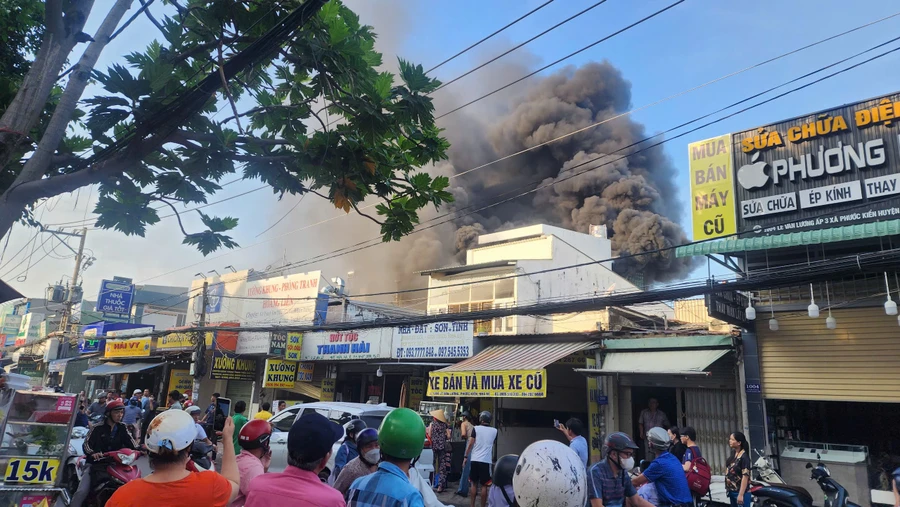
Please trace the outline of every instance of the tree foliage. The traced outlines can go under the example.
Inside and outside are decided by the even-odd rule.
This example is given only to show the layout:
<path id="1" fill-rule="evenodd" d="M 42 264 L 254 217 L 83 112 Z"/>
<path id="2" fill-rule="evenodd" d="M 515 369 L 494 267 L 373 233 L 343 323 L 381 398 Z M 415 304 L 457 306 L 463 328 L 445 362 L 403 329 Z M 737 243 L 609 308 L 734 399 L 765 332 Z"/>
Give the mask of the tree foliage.
<path id="1" fill-rule="evenodd" d="M 374 28 L 361 24 L 357 15 L 337 0 L 327 2 L 281 46 L 261 58 L 257 50 L 265 33 L 280 29 L 285 16 L 302 6 L 298 0 L 192 0 L 166 2 L 168 15 L 160 17 L 144 12 L 157 26 L 161 36 L 147 47 L 123 55 L 122 61 L 104 69 L 85 68 L 83 57 L 69 75 L 64 92 L 50 90 L 40 107 L 60 104 L 48 131 L 33 139 L 3 137 L 7 114 L 0 121 L 0 160 L 5 174 L 16 176 L 0 180 L 0 231 L 5 231 L 4 215 L 30 219 L 28 208 L 35 200 L 98 182 L 97 226 L 140 236 L 160 219 L 156 210 L 160 202 L 176 210 L 183 205 L 207 203 L 231 173 L 267 183 L 278 197 L 312 193 L 330 201 L 337 208 L 357 212 L 379 223 L 384 241 L 396 240 L 412 231 L 422 208 L 451 201 L 446 177 L 434 178 L 420 169 L 446 157 L 447 143 L 434 123 L 433 106 L 428 94 L 441 84 L 425 74 L 422 66 L 399 59 L 399 75 L 377 71 L 383 60 L 375 48 Z M 46 69 L 54 41 L 65 50 L 79 33 L 92 3 L 85 0 L 48 0 L 47 23 L 33 34 L 41 37 L 41 48 L 29 47 L 30 37 L 16 39 L 17 54 L 35 53 L 35 68 Z M 204 231 L 182 230 L 185 244 L 195 245 L 203 254 L 237 245 L 228 234 L 239 224 L 236 218 L 201 215 Z M 161 129 L 155 119 L 168 115 L 179 98 L 191 92 L 206 77 L 217 73 L 223 78 L 219 90 L 176 126 Z M 79 107 L 69 105 L 81 79 L 97 82 L 103 91 L 91 97 L 75 97 Z M 224 71 L 231 60 L 254 55 L 247 70 L 228 80 Z M 112 26 L 122 26 L 124 0 L 117 0 L 106 15 Z M 358 210 L 363 199 L 379 200 L 375 217 Z M 106 47 L 101 27 L 85 53 Z M 13 75 L 9 67 L 0 70 L 0 83 Z M 106 2 L 96 2 L 94 9 L 107 9 Z M 94 153 L 89 163 L 81 152 Z M 33 7 L 38 1 L 18 0 Z"/>

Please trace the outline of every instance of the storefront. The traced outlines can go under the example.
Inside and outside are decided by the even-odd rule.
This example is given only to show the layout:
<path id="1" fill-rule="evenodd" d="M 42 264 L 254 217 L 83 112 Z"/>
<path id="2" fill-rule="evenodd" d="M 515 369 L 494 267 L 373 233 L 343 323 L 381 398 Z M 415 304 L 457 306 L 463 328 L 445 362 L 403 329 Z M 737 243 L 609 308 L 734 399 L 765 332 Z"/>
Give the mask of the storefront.
<path id="1" fill-rule="evenodd" d="M 323 392 L 320 397 L 336 401 L 357 402 L 364 403 L 371 400 L 377 403 L 394 401 L 385 399 L 386 392 L 399 394 L 403 375 L 409 375 L 409 371 L 397 369 L 391 365 L 382 365 L 377 363 L 390 363 L 393 328 L 376 328 L 345 331 L 303 333 L 300 361 L 314 363 L 314 374 L 322 378 L 318 385 Z M 334 380 L 333 393 L 328 393 L 331 389 L 331 380 Z M 388 377 L 392 381 L 388 385 Z M 317 384 L 314 380 L 313 387 Z"/>
<path id="2" fill-rule="evenodd" d="M 724 474 L 725 462 L 730 453 L 728 440 L 731 433 L 743 430 L 741 391 L 737 389 L 738 377 L 734 339 L 729 335 L 709 336 L 691 336 L 616 338 L 603 340 L 600 367 L 596 369 L 578 369 L 583 374 L 602 377 L 608 395 L 603 401 L 609 404 L 610 410 L 606 410 L 606 426 L 612 431 L 623 431 L 637 438 L 640 415 L 651 398 L 656 399 L 671 425 L 695 427 L 699 444 L 714 473 Z"/>
<path id="3" fill-rule="evenodd" d="M 896 316 L 886 315 L 883 306 L 836 310 L 831 313 L 837 324 L 835 329 L 826 329 L 825 317 L 811 318 L 804 314 L 779 314 L 779 329 L 774 330 L 758 326 L 760 368 L 770 447 L 783 473 L 790 473 L 792 454 L 798 447 L 822 449 L 826 460 L 833 459 L 837 452 L 824 453 L 825 449 L 845 450 L 854 445 L 853 452 L 827 465 L 834 470 L 841 469 L 850 480 L 836 479 L 849 490 L 854 502 L 865 505 L 871 500 L 881 503 L 894 503 L 890 491 L 890 472 L 900 466 L 900 443 L 896 437 L 895 422 L 900 419 L 900 350 L 897 346 L 898 332 Z"/>
<path id="4" fill-rule="evenodd" d="M 490 410 L 495 416 L 494 424 L 499 430 L 496 455 L 517 454 L 534 441 L 544 439 L 562 439 L 562 434 L 552 426 L 554 419 L 564 421 L 569 417 L 577 417 L 589 424 L 588 386 L 585 377 L 574 372 L 571 364 L 553 364 L 577 353 L 594 348 L 599 344 L 596 340 L 574 341 L 551 341 L 559 338 L 551 335 L 493 339 L 490 345 L 474 356 L 458 363 L 429 373 L 427 395 L 434 400 L 462 402 L 478 397 L 480 410 Z"/>

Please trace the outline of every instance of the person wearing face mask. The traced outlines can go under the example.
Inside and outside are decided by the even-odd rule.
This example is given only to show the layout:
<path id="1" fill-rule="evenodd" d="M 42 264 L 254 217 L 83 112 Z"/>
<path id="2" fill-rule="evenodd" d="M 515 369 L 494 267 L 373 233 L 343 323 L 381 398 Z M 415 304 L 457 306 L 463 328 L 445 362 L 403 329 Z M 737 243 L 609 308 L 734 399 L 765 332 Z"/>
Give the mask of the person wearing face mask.
<path id="1" fill-rule="evenodd" d="M 334 488 L 338 490 L 346 498 L 351 485 L 357 478 L 365 476 L 375 472 L 380 458 L 380 450 L 378 440 L 378 432 L 373 428 L 365 428 L 356 437 L 356 443 L 359 454 L 357 457 L 349 461 L 341 470 L 334 483 Z"/>
<path id="2" fill-rule="evenodd" d="M 632 480 L 634 487 L 641 487 L 649 484 L 655 489 L 658 500 L 657 507 L 686 507 L 693 504 L 693 499 L 680 460 L 668 450 L 671 444 L 670 438 L 666 431 L 657 427 L 649 430 L 646 436 L 646 440 L 657 455 L 656 459 L 647 467 L 642 474 Z"/>
<path id="3" fill-rule="evenodd" d="M 629 472 L 634 468 L 634 452 L 638 447 L 629 435 L 621 432 L 609 434 L 604 443 L 606 456 L 603 460 L 592 466 L 587 477 L 587 484 L 588 496 L 591 507 L 621 507 L 627 503 L 628 507 L 654 507 L 650 503 L 639 496 L 629 476 Z"/>

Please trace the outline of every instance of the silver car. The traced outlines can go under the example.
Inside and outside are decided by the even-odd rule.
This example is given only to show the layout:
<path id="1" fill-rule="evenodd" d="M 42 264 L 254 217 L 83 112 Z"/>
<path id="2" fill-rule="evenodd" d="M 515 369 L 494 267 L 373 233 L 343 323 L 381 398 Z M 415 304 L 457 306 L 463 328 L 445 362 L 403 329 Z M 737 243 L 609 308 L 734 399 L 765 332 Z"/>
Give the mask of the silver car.
<path id="1" fill-rule="evenodd" d="M 295 421 L 308 411 L 315 411 L 345 428 L 354 419 L 360 419 L 365 422 L 368 427 L 377 429 L 386 415 L 395 408 L 382 404 L 378 405 L 342 402 L 316 402 L 294 405 L 272 416 L 269 420 L 273 427 L 273 432 L 270 442 L 272 456 L 269 472 L 281 472 L 287 467 L 287 439 L 289 430 Z M 415 466 L 422 477 L 430 477 L 434 470 L 433 463 L 434 457 L 430 448 L 425 448 Z M 327 466 L 329 470 L 333 470 L 335 457 L 342 441 L 334 444 Z"/>

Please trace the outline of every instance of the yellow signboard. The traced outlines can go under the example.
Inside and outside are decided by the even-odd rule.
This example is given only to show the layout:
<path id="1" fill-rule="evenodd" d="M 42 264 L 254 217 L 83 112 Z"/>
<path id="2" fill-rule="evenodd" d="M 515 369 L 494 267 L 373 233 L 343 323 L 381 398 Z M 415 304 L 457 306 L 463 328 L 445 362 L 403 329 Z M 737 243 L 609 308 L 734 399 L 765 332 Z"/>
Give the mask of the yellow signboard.
<path id="1" fill-rule="evenodd" d="M 689 144 L 689 159 L 693 240 L 698 241 L 732 235 L 737 231 L 734 180 L 732 165 L 732 139 L 730 134 Z"/>
<path id="2" fill-rule="evenodd" d="M 146 338 L 124 339 L 117 339 L 107 338 L 106 343 L 104 357 L 109 358 L 134 357 L 148 357 L 150 353 L 151 338 L 147 337 Z"/>
<path id="3" fill-rule="evenodd" d="M 285 359 L 291 361 L 300 361 L 303 335 L 301 332 L 300 332 L 287 332 L 287 340 L 285 352 Z"/>
<path id="4" fill-rule="evenodd" d="M 297 363 L 293 361 L 288 361 L 280 359 L 267 359 L 265 365 L 265 373 L 262 388 L 273 388 L 292 389 L 295 385 L 297 370 Z"/>
<path id="5" fill-rule="evenodd" d="M 60 459 L 48 458 L 10 458 L 6 470 L 3 481 L 5 483 L 44 484 L 52 484 L 56 482 L 60 463 Z"/>
<path id="6" fill-rule="evenodd" d="M 312 382 L 314 372 L 315 364 L 312 362 L 298 362 L 297 377 L 297 382 Z"/>
<path id="7" fill-rule="evenodd" d="M 434 397 L 498 397 L 521 398 L 546 398 L 546 370 L 508 370 L 469 372 L 465 371 L 434 371 L 429 373 L 428 390 L 428 395 Z"/>
<path id="8" fill-rule="evenodd" d="M 190 374 L 189 370 L 180 369 L 178 370 L 171 370 L 169 380 L 168 391 L 177 390 L 182 393 L 193 390 L 193 378 Z"/>
<path id="9" fill-rule="evenodd" d="M 420 403 L 422 402 L 424 397 L 425 381 L 424 377 L 409 377 L 408 400 L 407 407 L 412 409 L 418 411 Z"/>
<path id="10" fill-rule="evenodd" d="M 326 378 L 322 380 L 321 385 L 321 394 L 320 401 L 334 401 L 335 389 L 335 379 Z"/>
<path id="11" fill-rule="evenodd" d="M 165 335 L 159 337 L 157 341 L 157 350 L 168 350 L 189 349 L 193 348 L 193 335 L 190 333 L 173 333 Z"/>

